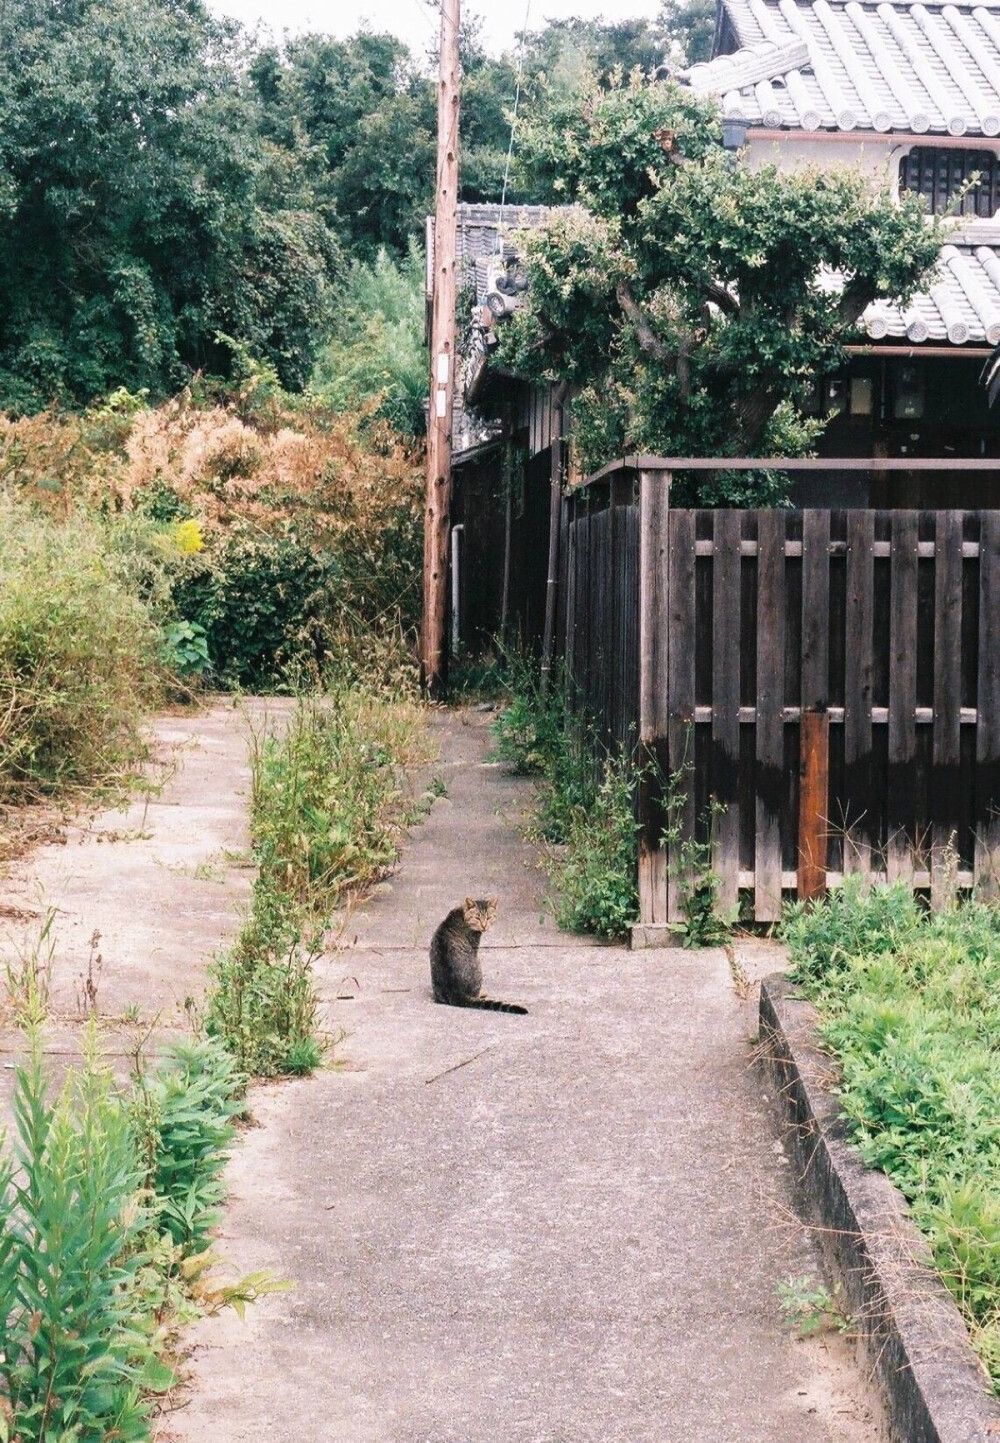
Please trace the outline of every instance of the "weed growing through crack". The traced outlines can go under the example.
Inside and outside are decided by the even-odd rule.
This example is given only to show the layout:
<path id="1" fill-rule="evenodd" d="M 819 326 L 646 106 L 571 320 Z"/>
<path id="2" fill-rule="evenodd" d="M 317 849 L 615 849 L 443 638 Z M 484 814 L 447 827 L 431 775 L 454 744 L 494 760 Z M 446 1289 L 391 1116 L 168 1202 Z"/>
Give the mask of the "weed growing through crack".
<path id="1" fill-rule="evenodd" d="M 830 1331 L 845 1333 L 850 1329 L 850 1320 L 841 1305 L 836 1294 L 809 1274 L 787 1279 L 776 1287 L 781 1311 L 786 1321 L 802 1338 Z"/>
<path id="2" fill-rule="evenodd" d="M 254 857 L 258 870 L 249 911 L 238 938 L 214 963 L 205 1020 L 208 1031 L 222 1040 L 248 1075 L 307 1074 L 323 1060 L 313 963 L 322 952 L 323 931 L 334 907 L 372 885 L 395 866 L 400 828 L 415 815 L 404 785 L 404 765 L 423 758 L 423 722 L 415 705 L 404 698 L 342 686 L 326 693 L 300 696 L 285 729 L 261 728 L 251 735 L 252 792 L 250 821 Z"/>

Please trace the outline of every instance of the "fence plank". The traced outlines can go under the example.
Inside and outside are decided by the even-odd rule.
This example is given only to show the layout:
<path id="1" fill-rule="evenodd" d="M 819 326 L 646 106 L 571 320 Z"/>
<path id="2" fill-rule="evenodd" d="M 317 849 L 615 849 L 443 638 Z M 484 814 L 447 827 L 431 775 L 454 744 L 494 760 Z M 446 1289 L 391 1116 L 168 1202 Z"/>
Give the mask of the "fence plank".
<path id="1" fill-rule="evenodd" d="M 857 508 L 847 513 L 847 578 L 846 601 L 844 748 L 845 770 L 845 795 L 842 811 L 846 835 L 844 839 L 844 871 L 868 874 L 871 866 L 872 807 L 871 784 L 874 588 L 874 512 Z"/>
<path id="2" fill-rule="evenodd" d="M 667 922 L 666 858 L 662 843 L 661 781 L 667 772 L 668 697 L 669 499 L 670 474 L 642 472 L 640 476 L 639 529 L 639 678 L 640 764 L 643 768 L 639 790 L 639 873 L 640 919 L 644 924 Z"/>
<path id="3" fill-rule="evenodd" d="M 802 619 L 801 704 L 804 710 L 826 709 L 829 704 L 829 658 L 830 590 L 829 564 L 830 548 L 830 512 L 826 510 L 805 510 L 803 514 L 802 568 Z"/>
<path id="4" fill-rule="evenodd" d="M 1000 512 L 984 510 L 981 514 L 979 626 L 979 648 L 976 749 L 976 835 L 974 871 L 976 889 L 984 896 L 996 897 L 1000 891 Z"/>
<path id="5" fill-rule="evenodd" d="M 803 709 L 800 730 L 800 784 L 799 791 L 797 895 L 799 901 L 814 900 L 825 895 L 827 887 L 827 861 L 829 841 L 829 828 L 827 816 L 829 784 L 829 717 L 826 709 Z"/>
<path id="6" fill-rule="evenodd" d="M 712 759 L 711 772 L 713 797 L 724 807 L 718 819 L 714 865 L 719 881 L 719 903 L 724 913 L 734 908 L 738 899 L 740 818 L 739 800 L 740 725 L 739 721 L 740 679 L 741 551 L 740 547 L 742 512 L 726 509 L 714 513 L 713 611 Z"/>
<path id="7" fill-rule="evenodd" d="M 786 790 L 783 772 L 784 750 L 785 618 L 785 513 L 779 510 L 758 513 L 757 695 L 756 704 L 756 818 L 754 915 L 757 921 L 773 921 L 781 915 L 781 814 Z"/>
<path id="8" fill-rule="evenodd" d="M 912 885 L 916 820 L 916 730 L 915 725 L 917 641 L 918 513 L 914 511 L 892 512 L 890 566 L 890 648 L 888 818 L 887 873 L 889 881 L 904 880 Z"/>
<path id="9" fill-rule="evenodd" d="M 958 801 L 961 778 L 960 766 L 963 512 L 939 511 L 935 517 L 934 708 L 932 749 L 931 810 L 933 825 L 931 840 L 931 904 L 935 909 L 946 905 L 955 886 Z"/>
<path id="10" fill-rule="evenodd" d="M 669 562 L 668 583 L 669 642 L 668 653 L 668 763 L 671 774 L 680 774 L 680 792 L 670 821 L 679 834 L 668 850 L 668 921 L 683 921 L 683 882 L 681 848 L 683 841 L 693 839 L 695 829 L 694 752 L 696 615 L 695 602 L 695 557 L 696 513 L 690 510 L 675 510 L 670 513 L 668 531 Z"/>

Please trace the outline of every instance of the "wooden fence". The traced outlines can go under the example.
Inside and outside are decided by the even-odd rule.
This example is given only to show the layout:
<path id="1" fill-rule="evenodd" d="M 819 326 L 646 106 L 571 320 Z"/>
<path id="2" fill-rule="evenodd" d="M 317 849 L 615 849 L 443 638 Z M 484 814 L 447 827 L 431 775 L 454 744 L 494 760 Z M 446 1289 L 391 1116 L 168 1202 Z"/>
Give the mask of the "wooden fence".
<path id="1" fill-rule="evenodd" d="M 996 890 L 1000 864 L 1000 511 L 800 511 L 670 510 L 665 473 L 622 469 L 571 498 L 564 571 L 566 661 L 589 711 L 599 719 L 607 742 L 633 747 L 663 775 L 682 773 L 673 811 L 681 836 L 663 847 L 666 819 L 661 788 L 647 776 L 640 797 L 642 921 L 662 925 L 682 918 L 682 841 L 705 836 L 713 797 L 719 806 L 710 840 L 724 908 L 743 900 L 745 914 L 765 923 L 778 917 L 783 898 L 813 893 L 849 872 L 908 882 L 940 903 L 954 888 Z"/>

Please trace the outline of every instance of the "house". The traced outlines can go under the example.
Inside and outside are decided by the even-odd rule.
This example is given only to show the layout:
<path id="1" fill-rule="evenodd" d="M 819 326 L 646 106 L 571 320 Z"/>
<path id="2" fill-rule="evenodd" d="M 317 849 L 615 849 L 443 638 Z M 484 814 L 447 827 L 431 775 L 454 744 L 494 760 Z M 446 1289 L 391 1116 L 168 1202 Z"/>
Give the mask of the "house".
<path id="1" fill-rule="evenodd" d="M 728 147 L 743 150 L 750 164 L 777 163 L 781 168 L 859 166 L 890 191 L 923 195 L 932 214 L 954 216 L 937 274 L 906 309 L 880 302 L 865 310 L 843 372 L 816 377 L 810 408 L 829 419 L 818 453 L 832 457 L 873 457 L 872 473 L 832 469 L 813 474 L 793 491 L 798 505 L 1000 507 L 1000 407 L 990 410 L 979 374 L 1000 339 L 1000 2 L 937 4 L 819 0 L 720 0 L 713 58 L 676 76 L 696 93 L 718 98 Z M 459 207 L 459 253 L 472 319 L 465 359 L 465 392 L 454 435 L 456 555 L 462 574 L 476 585 L 459 584 L 455 634 L 471 642 L 496 632 L 518 596 L 524 637 L 541 640 L 547 586 L 545 546 L 559 461 L 552 442 L 566 430 L 551 388 L 534 387 L 489 365 L 490 331 L 518 302 L 511 234 L 547 222 L 545 208 Z M 998 477 L 878 471 L 879 458 L 998 457 Z"/>

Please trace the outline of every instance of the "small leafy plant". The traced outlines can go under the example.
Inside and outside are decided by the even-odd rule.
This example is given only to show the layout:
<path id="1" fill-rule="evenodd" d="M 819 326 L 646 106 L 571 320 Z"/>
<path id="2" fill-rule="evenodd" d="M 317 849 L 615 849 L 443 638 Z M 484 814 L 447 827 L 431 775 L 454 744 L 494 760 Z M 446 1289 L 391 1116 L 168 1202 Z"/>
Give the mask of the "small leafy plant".
<path id="1" fill-rule="evenodd" d="M 850 1321 L 833 1292 L 809 1274 L 790 1278 L 778 1285 L 777 1290 L 781 1312 L 788 1324 L 803 1338 L 829 1331 L 848 1332 Z"/>

